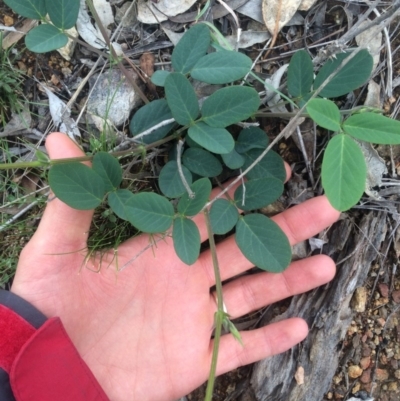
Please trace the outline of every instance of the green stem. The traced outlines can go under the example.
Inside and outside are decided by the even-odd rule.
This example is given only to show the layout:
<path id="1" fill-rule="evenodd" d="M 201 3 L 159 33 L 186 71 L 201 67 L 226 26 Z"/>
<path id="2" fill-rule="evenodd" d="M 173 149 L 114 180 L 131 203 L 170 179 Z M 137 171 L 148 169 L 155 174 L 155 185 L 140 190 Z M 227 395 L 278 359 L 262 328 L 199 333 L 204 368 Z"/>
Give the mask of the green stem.
<path id="1" fill-rule="evenodd" d="M 310 117 L 308 113 L 304 112 L 302 113 L 292 112 L 278 113 L 268 112 L 264 111 L 267 109 L 262 109 L 255 113 L 254 117 L 266 117 L 277 118 L 275 117 L 284 118 L 291 118 L 295 116 L 304 117 Z M 383 111 L 375 108 L 364 106 L 358 106 L 351 109 L 341 110 L 339 110 L 339 111 L 341 115 L 345 115 L 352 114 L 358 111 L 367 111 L 379 113 L 383 113 L 381 112 Z"/>
<path id="2" fill-rule="evenodd" d="M 213 264 L 216 285 L 217 303 L 217 311 L 215 314 L 215 330 L 212 360 L 208 381 L 206 391 L 205 401 L 211 401 L 212 399 L 213 392 L 216 374 L 219 347 L 222 329 L 222 325 L 225 314 L 223 307 L 223 303 L 222 284 L 218 262 L 216 248 L 209 215 L 208 210 L 204 210 L 205 221 L 209 238 L 209 241 Z"/>
<path id="3" fill-rule="evenodd" d="M 0 163 L 0 170 L 18 169 L 33 168 L 41 168 L 48 167 L 53 165 L 60 164 L 75 162 L 81 162 L 90 161 L 93 159 L 93 155 L 89 156 L 85 156 L 72 158 L 54 159 L 46 161 L 40 161 L 38 160 L 30 162 L 4 163 Z M 128 150 L 112 152 L 110 154 L 115 157 L 122 157 L 130 155 L 141 155 L 144 149 L 147 151 L 177 138 L 180 134 L 181 130 L 179 130 L 174 133 L 160 140 L 148 145 L 144 146 L 140 146 L 137 148 Z"/>
<path id="4" fill-rule="evenodd" d="M 62 164 L 72 162 L 77 162 L 90 161 L 94 156 L 81 156 L 83 157 L 69 158 L 61 159 L 57 159 L 45 161 L 40 161 L 38 160 L 30 162 L 5 163 L 0 163 L 0 169 L 16 169 L 33 168 L 46 167 L 57 164 Z"/>

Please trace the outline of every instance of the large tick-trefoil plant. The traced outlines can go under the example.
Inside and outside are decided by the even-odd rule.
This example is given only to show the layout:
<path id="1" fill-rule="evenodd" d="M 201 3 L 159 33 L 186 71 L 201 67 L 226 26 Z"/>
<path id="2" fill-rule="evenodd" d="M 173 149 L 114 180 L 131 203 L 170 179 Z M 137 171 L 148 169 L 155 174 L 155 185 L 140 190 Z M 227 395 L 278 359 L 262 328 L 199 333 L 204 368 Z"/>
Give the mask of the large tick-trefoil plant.
<path id="1" fill-rule="evenodd" d="M 147 192 L 134 193 L 121 187 L 123 175 L 119 161 L 106 151 L 77 160 L 49 160 L 39 152 L 37 162 L 0 166 L 6 168 L 50 166 L 49 183 L 56 196 L 71 207 L 84 210 L 93 209 L 104 203 L 120 218 L 128 221 L 142 233 L 171 235 L 177 256 L 185 263 L 191 266 L 198 259 L 201 247 L 199 230 L 191 218 L 203 211 L 209 232 L 211 250 L 215 257 L 213 234 L 226 234 L 234 230 L 237 244 L 242 252 L 256 267 L 273 272 L 281 272 L 287 268 L 291 259 L 290 244 L 281 229 L 268 217 L 255 211 L 272 203 L 281 196 L 286 175 L 283 160 L 272 150 L 267 151 L 269 140 L 265 132 L 257 127 L 238 128 L 238 124 L 256 116 L 261 103 L 258 92 L 248 84 L 240 85 L 233 84 L 251 72 L 252 60 L 243 54 L 226 49 L 214 40 L 206 24 L 198 24 L 188 30 L 174 49 L 171 59 L 173 71 L 157 71 L 152 78 L 153 83 L 164 88 L 166 98 L 152 101 L 138 110 L 130 121 L 130 131 L 138 146 L 131 153 L 139 154 L 160 143 L 171 143 L 169 158 L 159 174 L 158 183 L 161 193 Z M 359 201 L 364 190 L 367 172 L 365 160 L 357 140 L 383 144 L 400 144 L 400 123 L 373 112 L 347 113 L 345 119 L 335 103 L 327 99 L 342 96 L 359 87 L 367 81 L 372 72 L 372 58 L 366 49 L 356 53 L 343 53 L 326 62 L 315 75 L 312 61 L 306 52 L 300 50 L 292 58 L 287 73 L 287 92 L 293 104 L 305 109 L 308 115 L 321 127 L 333 133 L 324 154 L 322 166 L 322 185 L 331 204 L 340 211 L 349 209 Z M 72 17 L 64 24 L 65 10 L 59 19 L 51 5 L 65 2 L 48 1 L 8 0 L 5 2 L 26 17 L 44 19 L 47 11 L 59 34 L 72 23 Z M 214 258 L 218 304 L 213 359 L 206 399 L 211 400 L 212 385 L 215 375 L 221 325 L 225 324 L 238 337 L 237 332 L 222 307 L 222 290 L 216 258 Z M 247 173 L 232 197 L 211 199 L 212 181 L 228 170 Z M 210 96 L 199 101 L 193 85 L 195 80 L 218 86 Z M 29 1 L 29 13 L 15 6 Z M 92 160 L 92 168 L 79 162 L 84 160 Z"/>
<path id="2" fill-rule="evenodd" d="M 127 220 L 140 231 L 152 234 L 170 231 L 176 252 L 180 259 L 187 264 L 193 264 L 198 258 L 201 244 L 199 230 L 190 218 L 202 211 L 210 200 L 212 185 L 210 178 L 219 176 L 224 168 L 234 170 L 250 166 L 268 144 L 268 138 L 264 131 L 256 127 L 242 129 L 235 137 L 226 128 L 251 117 L 257 112 L 260 105 L 259 94 L 251 87 L 232 85 L 217 90 L 202 103 L 201 108 L 192 84 L 193 79 L 214 84 L 228 84 L 245 76 L 251 68 L 251 59 L 240 53 L 224 50 L 208 54 L 211 43 L 210 31 L 206 25 L 201 24 L 193 27 L 185 34 L 174 50 L 172 56 L 173 72 L 157 74 L 154 80 L 164 86 L 166 99 L 155 100 L 141 108 L 134 116 L 130 124 L 131 133 L 144 143 L 150 143 L 162 139 L 173 129 L 177 134 L 177 151 L 160 171 L 159 186 L 163 196 L 152 192 L 133 193 L 121 188 L 122 170 L 116 159 L 104 151 L 94 156 L 92 169 L 80 163 L 65 163 L 52 166 L 49 175 L 49 182 L 56 196 L 72 207 L 80 209 L 92 209 L 100 205 L 106 199 L 113 212 L 122 219 Z M 238 209 L 248 212 L 261 208 L 277 200 L 282 193 L 286 174 L 283 162 L 279 155 L 271 150 L 259 164 L 246 175 L 247 181 L 236 190 L 232 199 L 217 199 L 210 207 L 209 216 L 213 233 L 225 234 L 235 228 L 237 244 L 245 256 L 259 268 L 276 272 L 282 271 L 290 264 L 291 253 L 288 241 L 279 227 L 270 219 L 259 213 L 239 214 Z M 138 136 L 153 126 L 168 120 L 173 121 L 144 136 Z"/>

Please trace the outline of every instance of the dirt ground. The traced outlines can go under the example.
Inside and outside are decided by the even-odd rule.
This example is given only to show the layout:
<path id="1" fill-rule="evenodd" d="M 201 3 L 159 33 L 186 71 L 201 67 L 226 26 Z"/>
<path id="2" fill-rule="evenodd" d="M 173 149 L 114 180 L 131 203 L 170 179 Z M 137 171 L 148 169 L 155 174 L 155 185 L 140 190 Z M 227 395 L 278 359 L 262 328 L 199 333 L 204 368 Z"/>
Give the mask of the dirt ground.
<path id="1" fill-rule="evenodd" d="M 400 255 L 399 212 L 400 192 L 394 184 L 391 188 L 376 188 L 385 202 L 373 201 L 366 195 L 360 205 L 343 215 L 343 219 L 350 219 L 354 222 L 353 229 L 357 233 L 359 222 L 363 214 L 375 210 L 384 210 L 388 228 L 381 249 L 376 249 L 376 260 L 370 270 L 366 282 L 355 293 L 352 303 L 354 317 L 345 337 L 339 346 L 340 362 L 327 393 L 321 395 L 321 401 L 334 400 L 349 400 L 354 395 L 355 400 L 400 401 L 400 272 L 398 268 L 398 259 Z M 97 55 L 78 45 L 71 59 L 67 61 L 56 52 L 39 55 L 24 50 L 14 65 L 25 73 L 24 94 L 33 105 L 31 111 L 43 115 L 40 121 L 34 120 L 31 126 L 42 133 L 46 131 L 51 121 L 48 111 L 44 111 L 34 105 L 45 98 L 36 85 L 34 78 L 51 86 L 60 97 L 67 101 L 71 96 L 70 89 L 88 73 L 91 63 L 96 61 Z M 363 13 L 367 7 L 355 1 L 327 1 L 327 13 L 319 32 L 315 29 L 307 40 L 309 45 L 339 38 L 347 29 L 345 6 L 353 2 Z M 283 62 L 288 62 L 288 57 L 282 54 L 304 47 L 303 41 L 295 42 L 294 38 L 303 38 L 305 26 L 284 28 L 276 39 L 276 45 L 267 58 L 258 64 L 256 69 L 263 78 L 273 73 Z M 217 379 L 214 399 L 220 401 L 242 400 L 242 396 L 249 385 L 252 366 L 246 366 Z M 277 150 L 290 163 L 301 182 L 306 183 L 305 192 L 315 195 L 321 191 L 319 186 L 312 187 L 298 143 L 290 138 L 280 144 Z M 157 62 L 168 60 L 173 47 L 157 48 L 156 44 L 169 40 L 158 26 L 142 26 L 134 30 L 125 29 L 122 41 L 127 51 L 142 43 L 139 32 L 156 34 L 157 40 L 152 43 Z M 378 153 L 383 160 L 389 172 L 384 176 L 399 185 L 400 165 L 400 147 L 389 149 L 379 146 Z M 390 26 L 393 77 L 396 82 L 400 75 L 400 36 L 399 21 L 395 19 Z M 397 116 L 400 99 L 400 86 L 394 86 L 392 96 L 382 96 L 382 105 L 387 115 Z M 11 229 L 0 233 L 2 245 L 1 251 L 4 256 L 8 245 L 18 239 L 22 246 L 29 238 L 33 230 L 21 237 L 16 230 Z M 383 45 L 380 55 L 381 66 L 373 80 L 384 85 L 387 75 L 387 50 Z M 0 24 L 11 26 L 18 23 L 18 17 L 4 5 L 0 3 Z M 283 124 L 281 120 L 263 118 L 261 122 L 272 138 L 278 134 Z M 34 137 L 11 136 L 7 138 L 11 147 L 27 139 L 36 145 L 37 141 Z M 36 227 L 42 209 L 34 208 L 30 213 L 29 227 Z M 76 101 L 73 112 L 78 113 L 87 96 L 88 88 L 84 89 Z M 191 401 L 201 401 L 204 396 L 204 386 L 185 397 Z M 264 44 L 255 44 L 244 51 L 253 58 L 257 57 Z M 145 92 L 151 100 L 155 95 L 154 88 L 144 83 Z M 229 17 L 217 21 L 229 33 Z M 130 56 L 135 63 L 140 65 L 141 51 Z M 90 136 L 88 131 L 82 126 L 83 140 L 89 142 Z M 253 322 L 261 315 L 261 311 L 243 320 Z M 289 189 L 281 205 L 291 203 Z M 18 210 L 0 210 L 8 216 L 14 216 Z M 241 15 L 241 24 L 245 28 L 250 21 Z M 184 24 L 170 23 L 178 32 Z M 127 124 L 119 127 L 121 133 L 128 133 Z M 314 172 L 317 178 L 319 169 L 317 159 Z M 283 301 L 276 308 L 284 310 L 286 305 Z M 390 3 L 382 1 L 381 11 Z M 22 48 L 21 41 L 15 45 L 18 50 Z M 361 105 L 365 94 L 359 93 Z M 82 59 L 91 60 L 84 64 Z M 347 99 L 341 99 L 342 105 Z M 323 147 L 323 140 L 318 146 Z"/>

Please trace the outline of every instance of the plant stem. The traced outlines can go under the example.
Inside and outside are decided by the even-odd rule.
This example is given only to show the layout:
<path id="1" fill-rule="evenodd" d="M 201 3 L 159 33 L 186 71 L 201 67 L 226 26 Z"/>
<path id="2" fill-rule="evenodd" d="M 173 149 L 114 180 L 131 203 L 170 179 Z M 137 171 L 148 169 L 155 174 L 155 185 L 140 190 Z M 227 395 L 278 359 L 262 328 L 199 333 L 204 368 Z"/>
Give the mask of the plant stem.
<path id="1" fill-rule="evenodd" d="M 264 117 L 277 118 L 275 117 L 282 118 L 290 118 L 296 116 L 303 117 L 307 118 L 311 116 L 306 112 L 301 113 L 293 112 L 280 113 L 268 112 L 267 109 L 262 109 L 255 113 L 254 117 Z M 345 116 L 351 114 L 355 113 L 359 111 L 367 111 L 379 113 L 382 113 L 382 110 L 375 108 L 362 105 L 363 106 L 358 106 L 351 109 L 339 110 L 340 114 Z"/>
<path id="2" fill-rule="evenodd" d="M 187 182 L 183 172 L 181 161 L 181 157 L 182 149 L 184 144 L 184 140 L 180 139 L 178 142 L 177 147 L 177 166 L 179 175 L 184 186 L 187 192 L 190 199 L 194 199 L 195 195 L 195 194 L 191 189 L 189 183 Z"/>
<path id="3" fill-rule="evenodd" d="M 208 235 L 213 264 L 215 278 L 217 299 L 217 311 L 215 314 L 215 330 L 212 360 L 208 381 L 206 391 L 205 401 L 211 401 L 212 399 L 213 392 L 216 374 L 219 347 L 222 329 L 222 323 L 225 316 L 226 315 L 223 309 L 223 303 L 222 284 L 218 262 L 216 247 L 212 230 L 209 214 L 207 209 L 203 209 Z"/>
<path id="4" fill-rule="evenodd" d="M 29 162 L 5 163 L 0 163 L 0 170 L 18 169 L 33 168 L 37 168 L 48 167 L 57 164 L 61 164 L 73 162 L 78 162 L 91 161 L 95 156 L 91 155 L 89 156 L 85 156 L 73 158 L 54 159 L 46 161 L 42 161 L 38 160 Z M 124 156 L 141 154 L 144 148 L 146 151 L 159 146 L 172 140 L 176 138 L 176 133 L 168 136 L 151 144 L 144 146 L 140 146 L 134 149 L 119 151 L 110 152 L 111 155 L 115 157 L 122 157 Z"/>

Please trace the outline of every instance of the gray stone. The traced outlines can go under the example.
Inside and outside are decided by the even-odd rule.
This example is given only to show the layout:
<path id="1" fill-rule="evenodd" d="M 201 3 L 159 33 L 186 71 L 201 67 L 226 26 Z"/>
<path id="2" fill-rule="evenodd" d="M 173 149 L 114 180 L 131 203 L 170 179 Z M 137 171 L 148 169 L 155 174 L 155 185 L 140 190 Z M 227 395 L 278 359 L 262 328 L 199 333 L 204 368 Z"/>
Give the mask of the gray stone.
<path id="1" fill-rule="evenodd" d="M 116 126 L 122 125 L 128 118 L 132 110 L 140 105 L 141 99 L 123 73 L 117 69 L 105 72 L 101 75 L 97 74 L 90 78 L 89 82 L 90 88 L 90 96 L 88 102 L 87 108 L 90 113 L 111 121 Z M 134 72 L 130 72 L 133 79 L 137 82 L 137 76 Z"/>

